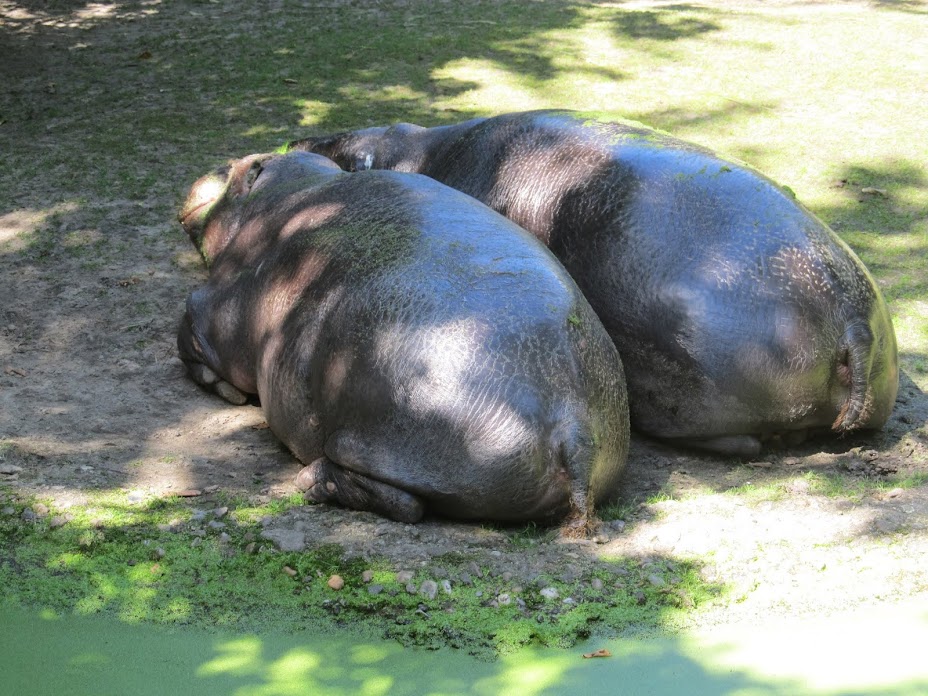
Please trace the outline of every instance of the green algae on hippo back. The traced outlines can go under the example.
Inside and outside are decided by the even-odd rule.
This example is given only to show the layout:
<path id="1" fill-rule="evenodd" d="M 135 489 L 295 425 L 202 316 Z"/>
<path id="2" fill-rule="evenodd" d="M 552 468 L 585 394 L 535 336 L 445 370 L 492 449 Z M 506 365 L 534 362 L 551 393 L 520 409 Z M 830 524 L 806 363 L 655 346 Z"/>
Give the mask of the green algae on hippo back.
<path id="1" fill-rule="evenodd" d="M 789 190 L 745 165 L 660 132 L 600 114 L 550 110 L 508 114 L 428 129 L 405 124 L 293 141 L 290 148 L 323 153 L 347 168 L 392 169 L 421 172 L 480 200 L 531 232 L 551 249 L 581 288 L 619 349 L 626 369 L 633 427 L 678 444 L 751 457 L 768 441 L 798 442 L 811 434 L 881 428 L 890 415 L 899 385 L 895 334 L 885 301 L 863 264 L 837 236 L 798 202 Z"/>
<path id="2" fill-rule="evenodd" d="M 464 519 L 565 521 L 571 532 L 588 528 L 596 504 L 615 498 L 628 450 L 628 408 L 620 356 L 591 308 L 553 255 L 528 233 L 470 197 L 423 176 L 393 172 L 344 173 L 323 157 L 298 151 L 282 155 L 257 155 L 232 163 L 213 203 L 194 188 L 190 196 L 210 213 L 184 216 L 186 231 L 212 259 L 208 284 L 190 295 L 178 338 L 179 352 L 193 380 L 236 404 L 257 394 L 271 429 L 305 465 L 296 480 L 310 501 L 329 501 L 413 523 L 427 512 Z"/>

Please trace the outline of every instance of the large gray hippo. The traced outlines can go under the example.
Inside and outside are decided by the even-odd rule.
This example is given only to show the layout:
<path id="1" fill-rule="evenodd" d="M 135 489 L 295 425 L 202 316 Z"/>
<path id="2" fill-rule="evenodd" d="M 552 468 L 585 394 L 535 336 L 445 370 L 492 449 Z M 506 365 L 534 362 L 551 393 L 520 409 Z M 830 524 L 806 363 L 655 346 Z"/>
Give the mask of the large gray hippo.
<path id="1" fill-rule="evenodd" d="M 653 436 L 724 453 L 752 456 L 767 441 L 799 442 L 810 432 L 880 428 L 890 415 L 898 387 L 896 342 L 887 306 L 869 273 L 850 249 L 820 221 L 778 185 L 748 167 L 718 157 L 710 151 L 632 123 L 611 121 L 571 111 L 539 111 L 512 114 L 430 129 L 405 124 L 293 141 L 288 148 L 323 153 L 347 170 L 380 169 L 422 173 L 479 199 L 537 236 L 557 255 L 584 293 L 618 347 L 626 370 L 633 427 Z"/>
<path id="2" fill-rule="evenodd" d="M 624 378 L 619 354 L 581 292 L 549 251 L 528 233 L 475 200 L 423 176 L 390 172 L 345 173 L 321 156 L 298 152 L 284 155 L 254 155 L 229 164 L 195 182 L 180 216 L 183 226 L 209 265 L 209 283 L 190 295 L 178 338 L 179 353 L 193 380 L 236 403 L 256 393 L 272 430 L 306 466 L 297 477 L 310 500 L 335 502 L 407 522 L 418 520 L 426 510 L 456 518 L 509 521 L 565 519 L 568 526 L 588 523 L 595 504 L 615 496 L 627 455 L 629 428 Z"/>

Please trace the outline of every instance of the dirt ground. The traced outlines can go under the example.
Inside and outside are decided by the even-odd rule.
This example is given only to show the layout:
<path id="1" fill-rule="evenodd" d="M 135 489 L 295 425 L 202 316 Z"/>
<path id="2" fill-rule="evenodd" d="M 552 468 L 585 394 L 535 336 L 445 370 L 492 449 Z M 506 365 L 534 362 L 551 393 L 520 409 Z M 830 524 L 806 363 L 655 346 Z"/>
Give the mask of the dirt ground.
<path id="1" fill-rule="evenodd" d="M 265 427 L 260 408 L 233 407 L 193 385 L 176 356 L 175 335 L 186 295 L 205 280 L 205 270 L 174 218 L 179 199 L 192 180 L 166 180 L 152 186 L 148 198 L 128 200 L 87 194 L 80 205 L 53 201 L 63 173 L 48 166 L 46 179 L 33 172 L 33 186 L 19 195 L 14 209 L 0 209 L 0 469 L 0 481 L 64 507 L 80 504 L 90 492 L 113 488 L 155 496 L 191 489 L 240 493 L 261 501 L 293 492 L 293 478 L 301 466 Z M 767 453 L 752 463 L 677 451 L 640 438 L 634 440 L 622 495 L 625 524 L 605 525 L 595 540 L 577 541 L 542 540 L 533 548 L 512 544 L 506 531 L 429 519 L 415 528 L 388 522 L 369 514 L 317 507 L 290 511 L 270 529 L 301 529 L 306 543 L 340 542 L 354 555 L 384 554 L 407 566 L 450 551 L 480 551 L 498 565 L 518 569 L 537 556 L 550 566 L 589 566 L 605 555 L 697 559 L 707 581 L 735 586 L 734 600 L 698 617 L 699 622 L 720 622 L 774 615 L 823 612 L 860 604 L 891 601 L 925 591 L 928 582 L 928 486 L 898 486 L 894 483 L 928 471 L 928 396 L 904 369 L 897 408 L 884 432 Z M 24 95 L 46 78 L 29 76 L 23 65 L 8 67 Z M 844 476 L 848 490 L 825 496 L 818 482 L 832 473 Z M 46 149 L 62 146 L 51 127 L 37 145 Z M 887 483 L 855 493 L 853 482 Z"/>

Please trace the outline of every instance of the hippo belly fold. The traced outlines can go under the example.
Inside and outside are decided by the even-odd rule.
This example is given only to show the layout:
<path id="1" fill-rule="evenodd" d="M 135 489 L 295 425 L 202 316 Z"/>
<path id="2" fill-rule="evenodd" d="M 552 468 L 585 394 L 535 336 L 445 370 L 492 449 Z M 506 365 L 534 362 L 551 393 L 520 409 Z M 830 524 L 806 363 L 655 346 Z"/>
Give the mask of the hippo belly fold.
<path id="1" fill-rule="evenodd" d="M 297 152 L 284 155 L 254 155 L 217 170 L 194 183 L 180 219 L 209 266 L 208 283 L 190 295 L 178 338 L 179 353 L 194 381 L 236 403 L 257 393 L 271 429 L 305 465 L 296 480 L 311 501 L 328 501 L 413 522 L 429 511 L 455 518 L 513 521 L 563 519 L 574 525 L 587 525 L 595 505 L 615 497 L 628 450 L 628 411 L 622 365 L 617 351 L 589 304 L 555 258 L 530 234 L 473 199 L 420 175 L 389 172 L 345 173 L 321 156 Z"/>

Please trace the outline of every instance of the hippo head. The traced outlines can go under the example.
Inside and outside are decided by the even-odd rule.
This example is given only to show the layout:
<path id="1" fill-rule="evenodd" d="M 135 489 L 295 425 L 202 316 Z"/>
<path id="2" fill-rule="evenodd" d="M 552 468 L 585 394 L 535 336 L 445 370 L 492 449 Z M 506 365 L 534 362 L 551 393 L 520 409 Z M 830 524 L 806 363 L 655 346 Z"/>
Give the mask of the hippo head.
<path id="1" fill-rule="evenodd" d="M 197 180 L 192 186 L 178 216 L 182 226 L 208 265 L 227 244 L 237 231 L 235 222 L 244 203 L 265 188 L 272 188 L 283 180 L 299 182 L 303 185 L 328 178 L 342 171 L 335 163 L 320 155 L 303 152 L 292 152 L 288 154 L 256 154 L 232 161 Z"/>

